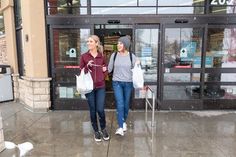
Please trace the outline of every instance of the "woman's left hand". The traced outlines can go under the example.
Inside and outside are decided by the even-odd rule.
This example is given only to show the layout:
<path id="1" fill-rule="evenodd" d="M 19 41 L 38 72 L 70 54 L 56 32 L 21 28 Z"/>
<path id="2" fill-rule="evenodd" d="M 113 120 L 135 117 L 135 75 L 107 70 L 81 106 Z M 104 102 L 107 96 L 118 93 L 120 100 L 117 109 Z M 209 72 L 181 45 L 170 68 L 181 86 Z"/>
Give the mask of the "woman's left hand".
<path id="1" fill-rule="evenodd" d="M 103 72 L 107 71 L 107 67 L 105 66 L 102 67 L 103 71 Z"/>
<path id="2" fill-rule="evenodd" d="M 139 58 L 136 58 L 135 64 L 137 64 L 137 65 L 141 63 Z"/>

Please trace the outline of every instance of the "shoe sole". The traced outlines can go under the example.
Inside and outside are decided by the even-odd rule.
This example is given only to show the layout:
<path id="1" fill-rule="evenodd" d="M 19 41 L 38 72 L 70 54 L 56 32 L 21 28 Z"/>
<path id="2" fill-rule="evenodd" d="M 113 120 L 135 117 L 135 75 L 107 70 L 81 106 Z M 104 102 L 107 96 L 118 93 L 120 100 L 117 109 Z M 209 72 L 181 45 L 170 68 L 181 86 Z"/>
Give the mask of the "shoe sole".
<path id="1" fill-rule="evenodd" d="M 109 137 L 105 138 L 105 137 L 102 138 L 106 141 L 110 139 Z"/>
<path id="2" fill-rule="evenodd" d="M 101 139 L 96 139 L 94 136 L 94 140 L 97 142 L 101 142 L 103 140 Z"/>
<path id="3" fill-rule="evenodd" d="M 116 133 L 115 134 L 120 136 L 124 136 L 124 134 Z"/>
<path id="4" fill-rule="evenodd" d="M 103 140 L 99 139 L 95 139 L 96 142 L 101 142 Z"/>

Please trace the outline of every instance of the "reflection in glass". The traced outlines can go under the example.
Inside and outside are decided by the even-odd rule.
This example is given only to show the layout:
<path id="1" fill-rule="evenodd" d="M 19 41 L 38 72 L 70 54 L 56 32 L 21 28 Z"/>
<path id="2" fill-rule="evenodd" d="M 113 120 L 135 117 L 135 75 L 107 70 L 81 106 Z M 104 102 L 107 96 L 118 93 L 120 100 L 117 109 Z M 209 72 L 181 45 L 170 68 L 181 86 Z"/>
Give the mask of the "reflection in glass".
<path id="1" fill-rule="evenodd" d="M 148 91 L 144 88 L 142 89 L 134 89 L 134 95 L 135 99 L 141 99 L 145 98 L 146 94 L 147 91 L 148 93 L 147 94 L 147 98 L 151 98 L 150 99 L 152 98 L 152 93 L 149 89 Z M 156 95 L 157 91 L 157 86 L 155 85 L 149 85 L 150 88 L 154 91 L 154 95 Z"/>
<path id="2" fill-rule="evenodd" d="M 1 12 L 0 17 L 0 35 L 3 35 L 5 33 L 4 22 L 3 14 Z"/>
<path id="3" fill-rule="evenodd" d="M 158 14 L 204 14 L 204 7 L 158 7 Z"/>
<path id="4" fill-rule="evenodd" d="M 236 67 L 236 28 L 209 28 L 208 31 L 208 43 L 207 52 L 213 59 L 213 67 L 217 67 L 234 68 Z"/>
<path id="5" fill-rule="evenodd" d="M 236 7 L 230 6 L 210 6 L 209 12 L 215 14 L 235 14 L 236 12 Z"/>
<path id="6" fill-rule="evenodd" d="M 54 63 L 57 65 L 78 65 L 79 59 L 81 52 L 85 52 L 87 50 L 86 45 L 86 41 L 88 37 L 90 34 L 90 30 L 88 29 L 56 29 L 53 31 L 54 37 Z"/>
<path id="7" fill-rule="evenodd" d="M 93 15 L 100 14 L 156 14 L 156 7 L 140 7 L 142 8 L 137 7 L 133 7 L 131 8 L 127 7 L 121 8 L 123 7 L 107 7 L 109 8 L 101 7 L 97 8 L 93 7 L 90 9 L 93 11 L 91 11 Z"/>
<path id="8" fill-rule="evenodd" d="M 236 99 L 236 86 L 221 86 L 221 90 L 222 88 L 225 92 L 223 97 L 221 98 L 224 99 Z"/>
<path id="9" fill-rule="evenodd" d="M 200 82 L 200 73 L 165 73 L 164 76 L 164 82 Z"/>
<path id="10" fill-rule="evenodd" d="M 200 68 L 201 64 L 201 58 L 202 50 L 201 52 L 202 46 L 202 29 L 200 28 L 167 28 L 165 31 L 165 39 L 164 60 L 165 68 L 192 68 L 190 67 L 196 68 Z"/>
<path id="11" fill-rule="evenodd" d="M 136 29 L 135 36 L 135 52 L 141 61 L 142 68 L 144 71 L 144 81 L 147 82 L 156 82 L 157 80 L 157 61 L 158 43 L 158 29 Z"/>
<path id="12" fill-rule="evenodd" d="M 128 1 L 126 0 L 108 0 L 110 1 L 104 0 L 91 0 L 91 6 L 137 6 L 137 0 Z"/>
<path id="13" fill-rule="evenodd" d="M 228 85 L 220 85 L 214 86 L 211 84 L 206 84 L 205 86 L 204 93 L 204 97 L 207 98 L 229 99 L 235 99 L 236 97 L 236 86 Z M 209 87 L 214 87 L 213 90 L 211 90 L 213 89 Z M 215 90 L 214 89 L 216 89 L 217 86 L 217 90 Z"/>
<path id="14" fill-rule="evenodd" d="M 205 0 L 176 0 L 172 1 L 164 0 L 158 0 L 158 6 L 204 6 Z"/>
<path id="15" fill-rule="evenodd" d="M 139 0 L 139 6 L 156 6 L 157 1 L 156 3 L 156 1 L 158 0 Z"/>
<path id="16" fill-rule="evenodd" d="M 182 100 L 199 99 L 200 95 L 200 92 L 198 91 L 200 88 L 201 87 L 197 85 L 193 86 L 166 86 L 168 85 L 164 86 L 163 97 L 163 98 L 167 100 L 168 99 Z M 179 94 L 176 94 L 177 93 Z"/>
<path id="17" fill-rule="evenodd" d="M 73 15 L 87 14 L 87 7 L 86 9 L 87 1 L 85 0 L 81 0 L 83 1 L 77 0 L 48 0 L 48 13 L 49 15 L 66 14 L 75 14 Z"/>

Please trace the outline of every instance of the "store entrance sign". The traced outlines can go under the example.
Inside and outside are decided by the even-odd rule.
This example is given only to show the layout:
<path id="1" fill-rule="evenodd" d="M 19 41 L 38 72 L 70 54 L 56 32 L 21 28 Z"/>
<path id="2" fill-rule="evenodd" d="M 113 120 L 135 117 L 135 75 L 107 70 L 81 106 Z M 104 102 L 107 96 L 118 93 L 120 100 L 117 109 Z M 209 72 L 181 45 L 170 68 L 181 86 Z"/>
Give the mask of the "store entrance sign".
<path id="1" fill-rule="evenodd" d="M 233 4 L 233 0 L 211 0 L 211 5 L 232 5 Z"/>

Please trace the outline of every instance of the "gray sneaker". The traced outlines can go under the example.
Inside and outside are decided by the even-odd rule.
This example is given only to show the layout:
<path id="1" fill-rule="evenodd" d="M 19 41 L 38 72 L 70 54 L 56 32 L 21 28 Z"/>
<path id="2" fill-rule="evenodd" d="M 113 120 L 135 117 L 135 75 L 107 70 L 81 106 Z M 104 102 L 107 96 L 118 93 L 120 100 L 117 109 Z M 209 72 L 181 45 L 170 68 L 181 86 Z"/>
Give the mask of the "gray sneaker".
<path id="1" fill-rule="evenodd" d="M 105 141 L 109 140 L 109 134 L 108 134 L 106 129 L 104 129 L 100 132 L 102 132 L 102 136 Z"/>
<path id="2" fill-rule="evenodd" d="M 100 131 L 99 133 L 98 131 L 94 133 L 94 138 L 96 142 L 100 142 L 101 140 L 101 136 Z"/>

